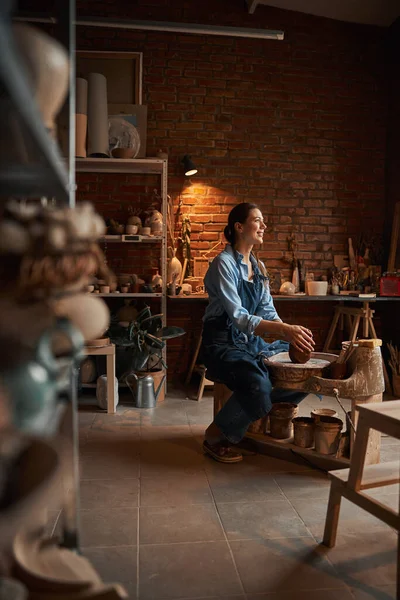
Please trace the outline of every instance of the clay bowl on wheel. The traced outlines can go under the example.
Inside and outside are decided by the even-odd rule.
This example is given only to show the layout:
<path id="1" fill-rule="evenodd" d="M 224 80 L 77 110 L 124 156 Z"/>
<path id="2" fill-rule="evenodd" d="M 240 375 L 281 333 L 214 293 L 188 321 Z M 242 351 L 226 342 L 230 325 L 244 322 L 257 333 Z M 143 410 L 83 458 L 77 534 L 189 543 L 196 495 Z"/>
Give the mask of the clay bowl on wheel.
<path id="1" fill-rule="evenodd" d="M 331 363 L 337 360 L 337 356 L 333 354 L 313 352 L 309 360 L 303 364 L 296 364 L 292 362 L 289 356 L 289 352 L 282 352 L 266 359 L 265 361 L 273 383 L 277 382 L 285 384 L 289 387 L 293 384 L 304 382 L 312 376 L 324 376 L 328 369 Z"/>
<path id="2" fill-rule="evenodd" d="M 299 364 L 303 364 L 307 363 L 310 359 L 312 354 L 310 351 L 306 351 L 300 350 L 296 348 L 292 345 L 290 345 L 289 348 L 289 357 L 292 362 L 292 363 Z"/>

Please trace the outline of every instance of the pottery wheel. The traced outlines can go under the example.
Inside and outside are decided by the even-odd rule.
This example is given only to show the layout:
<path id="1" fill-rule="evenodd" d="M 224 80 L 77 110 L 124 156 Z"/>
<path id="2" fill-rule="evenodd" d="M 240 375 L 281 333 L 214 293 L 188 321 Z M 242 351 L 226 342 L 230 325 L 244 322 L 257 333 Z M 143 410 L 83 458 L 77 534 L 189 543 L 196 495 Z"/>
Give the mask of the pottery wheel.
<path id="1" fill-rule="evenodd" d="M 321 376 L 326 368 L 333 362 L 337 360 L 337 355 L 326 353 L 312 353 L 310 360 L 303 364 L 296 364 L 291 361 L 288 352 L 283 352 L 268 358 L 264 360 L 274 382 L 303 382 L 313 376 Z"/>

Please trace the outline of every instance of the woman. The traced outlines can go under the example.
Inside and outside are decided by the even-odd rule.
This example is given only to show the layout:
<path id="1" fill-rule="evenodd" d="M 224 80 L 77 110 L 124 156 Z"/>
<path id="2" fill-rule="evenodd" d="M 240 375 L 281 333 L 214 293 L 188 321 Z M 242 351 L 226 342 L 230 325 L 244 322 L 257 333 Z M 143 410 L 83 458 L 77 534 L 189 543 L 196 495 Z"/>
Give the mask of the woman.
<path id="1" fill-rule="evenodd" d="M 268 414 L 274 402 L 299 402 L 307 395 L 300 392 L 272 389 L 264 357 L 288 350 L 289 342 L 299 350 L 311 351 L 315 348 L 311 331 L 301 326 L 283 323 L 276 312 L 270 293 L 264 266 L 258 262 L 252 252 L 253 246 L 262 243 L 266 226 L 261 212 L 256 204 L 242 203 L 231 209 L 224 232 L 228 243 L 224 250 L 214 259 L 205 276 L 205 287 L 209 296 L 209 302 L 203 320 L 202 357 L 210 379 L 224 383 L 234 392 L 205 432 L 204 451 L 220 462 L 237 462 L 242 460 L 242 454 L 231 446 L 240 442 L 251 423 Z M 270 344 L 266 343 L 261 337 L 265 334 L 271 334 L 283 339 Z"/>

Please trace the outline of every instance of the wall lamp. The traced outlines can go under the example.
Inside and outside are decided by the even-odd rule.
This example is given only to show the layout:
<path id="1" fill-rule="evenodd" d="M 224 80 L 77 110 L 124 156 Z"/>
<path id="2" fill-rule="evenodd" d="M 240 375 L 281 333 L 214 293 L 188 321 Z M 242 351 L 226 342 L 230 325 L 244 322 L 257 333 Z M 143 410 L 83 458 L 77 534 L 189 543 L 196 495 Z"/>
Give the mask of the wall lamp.
<path id="1" fill-rule="evenodd" d="M 185 155 L 182 160 L 184 167 L 185 176 L 190 176 L 195 175 L 198 171 L 190 156 L 189 155 Z"/>

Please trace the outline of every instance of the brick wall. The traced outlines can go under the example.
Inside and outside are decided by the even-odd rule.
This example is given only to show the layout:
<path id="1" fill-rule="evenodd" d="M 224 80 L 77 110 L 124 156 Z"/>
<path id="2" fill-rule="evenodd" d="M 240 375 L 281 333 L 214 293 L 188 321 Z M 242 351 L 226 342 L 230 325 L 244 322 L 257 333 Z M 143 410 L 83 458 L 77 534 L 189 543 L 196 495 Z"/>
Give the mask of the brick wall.
<path id="1" fill-rule="evenodd" d="M 385 148 L 388 119 L 386 94 L 385 43 L 387 32 L 383 29 L 338 22 L 267 7 L 259 7 L 254 15 L 248 15 L 242 0 L 204 0 L 200 3 L 180 0 L 140 0 L 132 3 L 109 0 L 77 0 L 78 16 L 97 16 L 123 19 L 151 19 L 285 30 L 285 41 L 278 41 L 79 27 L 77 31 L 77 48 L 90 50 L 141 51 L 144 57 L 143 100 L 148 106 L 148 154 L 153 155 L 160 148 L 169 152 L 169 191 L 176 207 L 181 203 L 181 215 L 190 215 L 192 226 L 192 250 L 194 255 L 221 240 L 227 213 L 235 203 L 246 200 L 258 203 L 266 216 L 270 227 L 260 254 L 272 272 L 279 270 L 286 278 L 291 274 L 286 256 L 288 234 L 294 230 L 299 246 L 299 256 L 316 275 L 323 274 L 332 263 L 333 254 L 347 252 L 347 237 L 355 238 L 363 230 L 382 232 L 385 213 Z M 129 204 L 142 203 L 151 195 L 154 182 L 136 177 L 79 175 L 78 197 L 92 199 L 107 217 L 125 218 Z M 186 326 L 190 335 L 169 344 L 170 374 L 181 372 L 203 310 L 201 306 L 183 309 L 169 303 L 169 321 Z M 121 255 L 110 244 L 106 254 L 111 263 L 123 269 L 148 270 L 156 263 L 158 257 L 148 248 L 139 258 L 133 248 Z M 315 328 L 321 340 L 328 326 L 331 313 L 319 307 L 318 323 L 314 313 L 288 307 L 282 316 Z M 200 173 L 188 181 L 183 176 L 180 161 L 185 153 L 191 154 Z M 34 9 L 43 10 L 48 2 L 36 0 Z M 32 0 L 24 0 L 21 8 L 32 8 Z"/>
<path id="2" fill-rule="evenodd" d="M 288 233 L 293 230 L 299 243 L 299 251 L 308 269 L 320 275 L 332 264 L 332 254 L 345 252 L 348 237 L 356 237 L 362 229 L 382 230 L 384 217 L 384 165 L 387 110 L 385 92 L 383 30 L 337 22 L 260 6 L 253 17 L 248 15 L 242 3 L 225 0 L 198 4 L 157 0 L 123 7 L 109 3 L 78 2 L 78 14 L 205 22 L 239 26 L 281 28 L 286 32 L 284 42 L 206 36 L 78 27 L 77 46 L 81 49 L 142 51 L 144 56 L 144 103 L 148 104 L 148 153 L 152 156 L 159 147 L 169 152 L 169 190 L 176 205 L 182 201 L 182 215 L 189 214 L 192 222 L 192 248 L 194 253 L 208 249 L 220 239 L 227 212 L 235 203 L 245 200 L 257 202 L 267 217 L 270 227 L 261 254 L 270 269 L 289 275 L 289 266 L 285 259 Z M 137 185 L 137 178 L 123 177 L 119 191 L 118 181 L 113 179 L 112 186 L 95 190 L 103 207 L 129 197 L 129 187 Z M 200 173 L 189 181 L 183 179 L 180 160 L 185 153 L 191 153 Z M 135 191 L 132 187 L 131 200 L 135 202 Z"/>
<path id="3" fill-rule="evenodd" d="M 299 246 L 299 256 L 316 275 L 324 274 L 332 262 L 333 254 L 347 252 L 347 237 L 355 238 L 363 230 L 382 232 L 385 211 L 384 178 L 387 115 L 384 46 L 385 30 L 337 22 L 261 6 L 253 16 L 248 15 L 242 2 L 225 1 L 196 3 L 153 0 L 151 8 L 146 1 L 123 7 L 109 3 L 78 2 L 79 14 L 259 27 L 285 30 L 284 42 L 108 29 L 78 28 L 77 43 L 79 49 L 142 51 L 144 61 L 143 85 L 145 102 L 148 106 L 148 154 L 153 155 L 160 147 L 169 153 L 169 191 L 176 207 L 181 203 L 181 215 L 190 215 L 192 226 L 192 250 L 194 255 L 221 240 L 227 213 L 233 205 L 244 200 L 259 203 L 271 226 L 260 254 L 271 271 L 279 270 L 285 278 L 291 275 L 287 255 L 287 235 L 294 230 Z M 105 210 L 108 216 L 123 216 L 129 203 L 151 191 L 151 186 L 135 177 L 105 177 L 91 181 L 78 179 L 80 194 L 97 201 L 100 210 Z M 169 344 L 170 377 L 176 378 L 183 373 L 200 325 L 203 307 L 182 308 L 169 302 L 169 322 L 184 325 L 189 335 Z M 329 305 L 316 312 L 286 307 L 281 315 L 290 322 L 302 322 L 314 329 L 320 348 L 329 325 L 333 306 Z M 188 181 L 183 176 L 180 161 L 185 153 L 191 154 L 200 173 Z M 110 260 L 123 261 L 123 268 L 134 268 L 137 257 L 132 249 L 122 258 L 109 249 Z M 150 267 L 158 259 L 146 250 L 144 265 Z"/>

